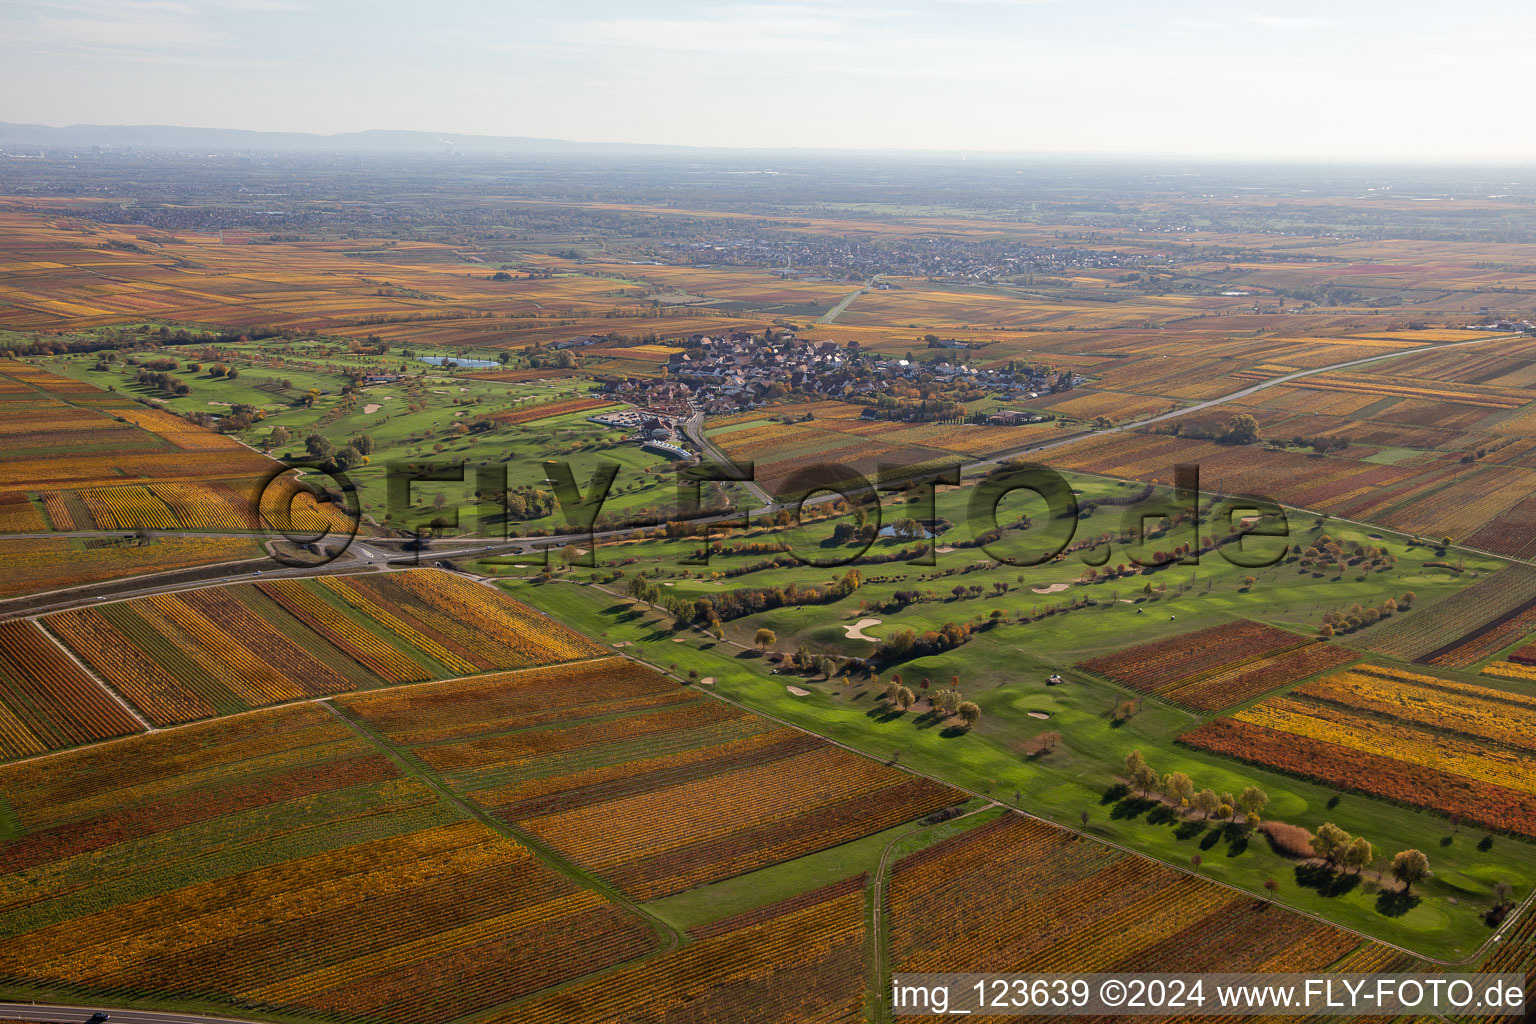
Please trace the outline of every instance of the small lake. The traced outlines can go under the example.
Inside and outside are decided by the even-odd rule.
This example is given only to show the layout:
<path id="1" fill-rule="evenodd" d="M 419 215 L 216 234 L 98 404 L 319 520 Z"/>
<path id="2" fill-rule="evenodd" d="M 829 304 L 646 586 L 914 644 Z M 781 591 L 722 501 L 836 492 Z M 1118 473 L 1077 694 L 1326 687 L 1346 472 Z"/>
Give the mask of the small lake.
<path id="1" fill-rule="evenodd" d="M 895 536 L 895 530 L 893 525 L 887 525 L 880 528 L 877 534 L 881 537 L 890 538 Z M 938 536 L 924 528 L 922 531 L 924 539 L 932 539 Z"/>
<path id="2" fill-rule="evenodd" d="M 424 357 L 417 357 L 418 361 L 437 366 L 453 365 L 460 368 L 493 368 L 500 364 L 494 361 L 457 357 L 428 356 Z"/>

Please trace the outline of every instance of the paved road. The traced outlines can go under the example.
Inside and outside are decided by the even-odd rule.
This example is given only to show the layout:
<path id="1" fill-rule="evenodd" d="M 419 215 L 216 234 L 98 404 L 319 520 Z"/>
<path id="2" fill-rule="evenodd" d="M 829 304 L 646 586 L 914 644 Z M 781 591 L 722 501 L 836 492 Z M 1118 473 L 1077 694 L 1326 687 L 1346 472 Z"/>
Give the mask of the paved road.
<path id="1" fill-rule="evenodd" d="M 333 561 L 317 567 L 288 567 L 270 559 L 252 559 L 228 564 L 222 575 L 213 575 L 214 566 L 172 569 L 130 577 L 120 581 L 105 581 L 62 590 L 21 596 L 0 602 L 0 619 L 24 617 L 160 593 L 181 591 L 232 582 L 242 582 L 366 571 L 383 567 L 388 556 L 361 543 L 355 543 Z"/>
<path id="2" fill-rule="evenodd" d="M 852 303 L 856 299 L 867 292 L 878 278 L 872 278 L 841 300 L 816 322 L 820 324 L 833 324 L 837 319 Z"/>
<path id="3" fill-rule="evenodd" d="M 708 439 L 704 427 L 704 412 L 698 411 L 682 423 L 684 432 L 695 445 L 717 463 L 726 466 L 733 466 L 734 462 L 716 445 Z M 767 510 L 775 504 L 771 496 L 756 481 L 742 481 L 743 485 L 763 504 L 763 509 Z"/>
<path id="4" fill-rule="evenodd" d="M 84 1024 L 100 1007 L 75 1007 L 22 1003 L 0 1003 L 0 1020 L 13 1020 L 47 1022 L 54 1024 Z M 254 1024 L 248 1019 L 137 1010 L 118 1010 L 107 1007 L 111 1024 Z"/>

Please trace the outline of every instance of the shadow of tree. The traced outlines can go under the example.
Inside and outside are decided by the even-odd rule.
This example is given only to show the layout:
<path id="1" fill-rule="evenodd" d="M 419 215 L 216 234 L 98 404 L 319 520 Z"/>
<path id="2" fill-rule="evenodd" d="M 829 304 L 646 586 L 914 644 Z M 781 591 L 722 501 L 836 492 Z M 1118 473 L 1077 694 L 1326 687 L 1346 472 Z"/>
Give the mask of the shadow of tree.
<path id="1" fill-rule="evenodd" d="M 1246 852 L 1250 839 L 1250 830 L 1243 826 L 1235 823 L 1229 823 L 1223 827 L 1222 832 L 1228 843 L 1227 857 L 1236 857 Z"/>
<path id="2" fill-rule="evenodd" d="M 1121 800 L 1115 804 L 1111 811 L 1111 818 L 1115 820 L 1123 820 L 1136 818 L 1158 805 L 1156 801 L 1146 798 L 1135 797 Z"/>
<path id="3" fill-rule="evenodd" d="M 1130 795 L 1130 787 L 1123 783 L 1115 783 L 1106 789 L 1101 797 L 1100 806 L 1106 806 L 1119 802 Z"/>
<path id="4" fill-rule="evenodd" d="M 942 730 L 940 734 L 942 738 L 952 739 L 966 734 L 970 731 L 968 726 L 961 724 L 952 725 Z"/>
<path id="5" fill-rule="evenodd" d="M 1222 839 L 1223 830 L 1219 828 L 1213 828 L 1208 831 L 1201 838 L 1199 845 L 1202 851 L 1208 851 L 1215 847 Z"/>
<path id="6" fill-rule="evenodd" d="M 1180 841 L 1186 841 L 1194 838 L 1206 830 L 1205 824 L 1198 820 L 1184 820 L 1174 829 L 1174 837 Z"/>
<path id="7" fill-rule="evenodd" d="M 1377 911 L 1385 916 L 1392 917 L 1400 917 L 1415 908 L 1421 901 L 1419 896 L 1410 892 L 1406 894 L 1400 890 L 1391 890 L 1383 889 L 1378 895 L 1376 903 Z"/>
<path id="8" fill-rule="evenodd" d="M 898 707 L 892 706 L 876 706 L 865 712 L 867 716 L 879 723 L 886 723 L 903 717 L 906 713 Z"/>
<path id="9" fill-rule="evenodd" d="M 1154 807 L 1148 812 L 1147 819 L 1150 824 L 1169 824 L 1180 820 L 1180 816 L 1176 810 L 1168 805 L 1157 801 Z"/>
<path id="10" fill-rule="evenodd" d="M 1356 874 L 1337 872 L 1325 865 L 1313 864 L 1304 864 L 1296 867 L 1295 876 L 1299 885 L 1313 889 L 1324 897 L 1335 897 L 1343 895 L 1353 890 L 1359 885 L 1360 877 Z"/>

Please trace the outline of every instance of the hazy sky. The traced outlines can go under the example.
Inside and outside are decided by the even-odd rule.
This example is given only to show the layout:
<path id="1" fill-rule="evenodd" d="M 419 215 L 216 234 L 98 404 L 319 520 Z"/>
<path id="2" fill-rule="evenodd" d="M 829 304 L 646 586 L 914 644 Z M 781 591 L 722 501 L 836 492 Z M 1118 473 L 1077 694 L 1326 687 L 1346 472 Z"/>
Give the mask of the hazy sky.
<path id="1" fill-rule="evenodd" d="M 354 0 L 6 0 L 0 7 L 0 120 L 50 123 L 145 123 L 323 132 L 379 128 L 694 145 L 938 149 L 1369 159 L 1536 159 L 1524 105 L 1536 19 L 1532 0 L 1336 1 L 958 0 L 761 3 Z"/>

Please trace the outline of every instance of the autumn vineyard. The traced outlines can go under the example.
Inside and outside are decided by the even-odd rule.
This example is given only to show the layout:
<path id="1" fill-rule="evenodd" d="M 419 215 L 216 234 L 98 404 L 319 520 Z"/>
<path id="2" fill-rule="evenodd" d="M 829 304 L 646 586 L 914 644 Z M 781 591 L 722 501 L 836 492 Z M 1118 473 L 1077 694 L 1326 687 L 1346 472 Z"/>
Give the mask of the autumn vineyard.
<path id="1" fill-rule="evenodd" d="M 1436 167 L 1148 164 L 820 153 L 808 148 L 667 151 L 391 133 L 274 139 L 194 129 L 0 126 L 0 1023 L 153 1017 L 194 1024 L 896 1024 L 892 979 L 920 973 L 1513 974 L 1536 999 L 1536 196 L 1515 171 Z M 774 75 L 713 72 L 714 36 L 767 40 L 775 69 L 939 16 L 916 7 L 849 31 L 832 9 L 735 32 L 725 7 L 667 21 L 712 41 L 678 60 L 645 42 L 654 11 L 573 29 L 564 64 L 601 86 L 594 30 L 624 37 L 655 79 L 611 105 L 639 134 L 650 117 L 690 130 L 663 90 L 707 73 L 709 100 Z M 265 57 L 282 5 L 144 5 L 95 33 L 113 81 L 109 41 L 198 38 L 202 61 L 222 45 L 190 26 L 240 16 L 240 40 Z M 847 106 L 854 135 L 891 116 L 919 125 L 946 76 L 906 71 L 882 103 Z M 974 4 L 944 13 L 928 43 L 973 22 L 1070 19 L 1066 6 Z M 1347 19 L 1236 18 L 1301 52 Z M 1481 1009 L 1344 1019 L 1489 1024 L 1515 1018 Z M 436 83 L 405 59 L 356 102 Z M 497 93 L 504 117 L 539 116 L 538 89 Z M 1284 144 L 1333 117 L 1259 120 Z M 184 81 L 213 98 L 250 62 Z M 105 17 L 84 9 L 35 19 L 38 34 Z M 40 96 L 62 105 L 84 76 L 61 74 Z M 1167 100 L 1154 75 L 1120 96 Z M 1236 84 L 1253 113 L 1281 101 Z M 1018 91 L 979 89 L 965 111 Z M 513 4 L 486 25 L 536 16 Z"/>

